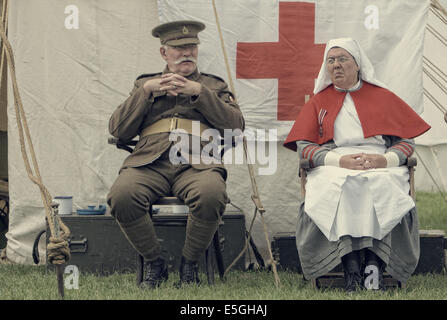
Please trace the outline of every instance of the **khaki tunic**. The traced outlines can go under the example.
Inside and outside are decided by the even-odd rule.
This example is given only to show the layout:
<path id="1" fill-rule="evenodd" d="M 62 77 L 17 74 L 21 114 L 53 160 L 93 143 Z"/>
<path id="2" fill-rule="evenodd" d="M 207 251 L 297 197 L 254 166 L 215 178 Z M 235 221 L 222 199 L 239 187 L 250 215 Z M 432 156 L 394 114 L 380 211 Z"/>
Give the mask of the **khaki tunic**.
<path id="1" fill-rule="evenodd" d="M 147 98 L 143 88 L 144 83 L 151 78 L 157 78 L 169 71 L 165 69 L 163 73 L 143 75 L 136 80 L 134 88 L 127 99 L 114 111 L 109 122 L 109 131 L 114 137 L 127 141 L 140 134 L 143 129 L 163 118 L 170 118 L 174 116 L 199 121 L 212 128 L 218 129 L 223 137 L 223 129 L 239 129 L 244 130 L 245 123 L 241 112 L 226 84 L 222 79 L 216 76 L 196 71 L 186 78 L 203 84 L 198 98 L 183 95 L 173 96 L 167 96 L 165 92 L 154 92 Z M 169 133 L 165 132 L 143 137 L 136 145 L 134 151 L 124 162 L 123 167 L 138 167 L 151 163 L 167 150 L 174 143 L 169 140 Z M 198 169 L 203 169 L 217 166 L 224 167 L 219 164 L 191 164 Z M 202 142 L 202 147 L 207 143 Z"/>

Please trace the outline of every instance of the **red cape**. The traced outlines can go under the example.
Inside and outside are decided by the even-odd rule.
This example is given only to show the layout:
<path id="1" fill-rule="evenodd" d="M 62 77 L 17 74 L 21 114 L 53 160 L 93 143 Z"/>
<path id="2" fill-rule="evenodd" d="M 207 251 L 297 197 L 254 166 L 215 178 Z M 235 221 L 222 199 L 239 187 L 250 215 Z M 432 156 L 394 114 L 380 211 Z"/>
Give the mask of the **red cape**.
<path id="1" fill-rule="evenodd" d="M 396 95 L 388 90 L 363 81 L 361 89 L 350 93 L 355 105 L 363 131 L 365 138 L 377 135 L 390 135 L 408 139 L 416 137 L 426 132 L 431 128 L 412 108 Z M 320 145 L 333 139 L 334 123 L 336 117 L 342 106 L 346 93 L 338 91 L 331 85 L 314 96 L 304 105 L 285 141 L 284 146 L 294 151 L 298 150 L 295 141 L 302 140 L 310 141 Z M 320 129 L 319 117 L 322 124 Z M 325 114 L 322 120 L 321 119 L 323 114 Z"/>

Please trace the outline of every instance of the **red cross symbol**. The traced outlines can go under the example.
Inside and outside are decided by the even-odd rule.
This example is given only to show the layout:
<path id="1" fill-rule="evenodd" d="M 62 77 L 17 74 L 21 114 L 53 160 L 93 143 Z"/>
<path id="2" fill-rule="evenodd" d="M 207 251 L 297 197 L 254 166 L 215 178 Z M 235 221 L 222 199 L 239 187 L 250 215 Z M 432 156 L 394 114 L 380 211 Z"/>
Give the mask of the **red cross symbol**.
<path id="1" fill-rule="evenodd" d="M 238 42 L 237 46 L 236 69 L 236 77 L 242 79 L 261 79 L 278 78 L 278 96 L 277 119 L 285 121 L 294 121 L 305 102 L 305 95 L 311 95 L 314 87 L 314 82 L 318 75 L 324 53 L 324 44 L 314 44 L 315 22 L 315 4 L 311 3 L 291 2 L 279 2 L 279 42 L 266 42 L 248 43 Z"/>

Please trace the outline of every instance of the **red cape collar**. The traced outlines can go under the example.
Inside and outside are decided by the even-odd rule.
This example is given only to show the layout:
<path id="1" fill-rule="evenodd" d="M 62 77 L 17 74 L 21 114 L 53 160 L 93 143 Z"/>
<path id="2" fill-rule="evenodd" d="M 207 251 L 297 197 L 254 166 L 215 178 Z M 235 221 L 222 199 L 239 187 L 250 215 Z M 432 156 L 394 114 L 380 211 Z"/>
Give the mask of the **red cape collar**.
<path id="1" fill-rule="evenodd" d="M 364 82 L 360 90 L 349 92 L 354 102 L 362 127 L 365 138 L 377 135 L 390 135 L 408 139 L 416 137 L 426 132 L 430 127 L 411 107 L 396 95 L 389 90 Z M 334 125 L 335 120 L 342 106 L 347 92 L 339 92 L 331 84 L 329 87 L 312 97 L 303 107 L 285 141 L 284 146 L 295 151 L 297 150 L 296 141 L 301 140 L 305 140 L 320 144 L 327 142 L 333 139 Z"/>

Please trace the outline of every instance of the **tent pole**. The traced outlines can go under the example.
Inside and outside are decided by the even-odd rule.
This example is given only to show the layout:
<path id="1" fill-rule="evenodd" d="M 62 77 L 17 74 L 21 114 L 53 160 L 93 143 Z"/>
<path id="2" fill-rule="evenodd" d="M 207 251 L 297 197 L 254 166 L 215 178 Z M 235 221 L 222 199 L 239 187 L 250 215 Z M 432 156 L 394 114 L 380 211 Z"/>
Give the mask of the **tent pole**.
<path id="1" fill-rule="evenodd" d="M 252 165 L 247 152 L 247 141 L 244 135 L 243 140 L 244 149 L 251 181 L 253 191 L 252 198 L 256 208 L 260 213 L 267 245 L 270 261 L 271 259 L 271 266 L 274 274 L 275 284 L 277 288 L 281 282 L 277 273 L 276 263 L 273 257 L 270 241 L 268 236 L 268 232 L 267 227 L 265 223 L 263 214 L 266 212 L 262 204 L 260 199 Z M 235 94 L 234 84 L 233 83 L 226 51 L 220 24 L 216 7 L 214 0 L 212 0 L 213 9 L 217 26 L 225 63 L 230 85 L 231 91 Z"/>

